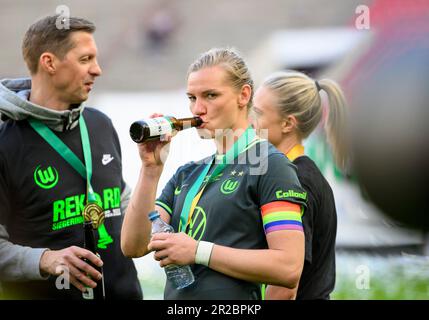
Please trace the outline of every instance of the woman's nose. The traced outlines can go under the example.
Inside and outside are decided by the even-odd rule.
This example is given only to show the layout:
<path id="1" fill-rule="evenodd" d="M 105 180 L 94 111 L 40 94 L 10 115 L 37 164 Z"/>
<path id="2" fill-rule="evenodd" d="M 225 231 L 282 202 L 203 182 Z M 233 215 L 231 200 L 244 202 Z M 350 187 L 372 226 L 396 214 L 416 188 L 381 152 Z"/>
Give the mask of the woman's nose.
<path id="1" fill-rule="evenodd" d="M 197 98 L 196 99 L 191 108 L 192 113 L 196 115 L 201 115 L 205 113 L 206 113 L 206 108 L 204 102 Z"/>

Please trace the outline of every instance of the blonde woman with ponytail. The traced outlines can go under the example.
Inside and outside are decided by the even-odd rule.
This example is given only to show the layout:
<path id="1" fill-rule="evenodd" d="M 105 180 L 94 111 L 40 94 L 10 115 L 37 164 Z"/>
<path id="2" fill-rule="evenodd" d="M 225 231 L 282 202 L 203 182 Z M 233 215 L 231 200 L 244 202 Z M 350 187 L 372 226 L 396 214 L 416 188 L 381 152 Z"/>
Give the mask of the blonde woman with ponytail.
<path id="1" fill-rule="evenodd" d="M 266 292 L 266 299 L 328 299 L 335 285 L 335 243 L 337 223 L 337 217 L 333 193 L 328 183 L 313 161 L 304 154 L 303 142 L 326 117 L 325 126 L 326 135 L 332 149 L 336 163 L 340 168 L 344 168 L 346 163 L 346 155 L 343 135 L 346 116 L 345 99 L 339 86 L 333 80 L 325 79 L 317 81 L 302 73 L 289 71 L 276 73 L 268 77 L 256 92 L 254 97 L 253 124 L 257 130 L 268 129 L 268 139 L 275 147 L 286 155 L 297 167 L 298 177 L 302 186 L 307 191 L 307 205 L 302 219 L 305 233 L 305 260 L 304 267 L 298 287 L 292 290 L 284 287 L 268 286 Z M 327 95 L 329 108 L 325 117 L 321 95 L 322 91 Z"/>

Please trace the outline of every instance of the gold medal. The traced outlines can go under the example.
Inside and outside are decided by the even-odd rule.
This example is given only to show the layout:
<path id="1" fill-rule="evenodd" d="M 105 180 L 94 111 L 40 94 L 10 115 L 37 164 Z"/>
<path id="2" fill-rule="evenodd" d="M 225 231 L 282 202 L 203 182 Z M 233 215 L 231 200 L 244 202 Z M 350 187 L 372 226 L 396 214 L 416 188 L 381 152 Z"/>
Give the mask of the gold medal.
<path id="1" fill-rule="evenodd" d="M 93 203 L 87 203 L 84 208 L 83 213 L 84 218 L 86 222 L 91 222 L 94 229 L 98 229 L 103 223 L 105 218 L 104 210 L 96 203 L 92 202 Z"/>

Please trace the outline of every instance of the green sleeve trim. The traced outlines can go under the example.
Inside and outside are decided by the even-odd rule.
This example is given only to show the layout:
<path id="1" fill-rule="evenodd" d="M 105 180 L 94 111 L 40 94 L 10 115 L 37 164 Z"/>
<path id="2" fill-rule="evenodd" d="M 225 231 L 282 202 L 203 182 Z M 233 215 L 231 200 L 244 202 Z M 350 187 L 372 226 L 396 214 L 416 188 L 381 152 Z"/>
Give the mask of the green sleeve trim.
<path id="1" fill-rule="evenodd" d="M 265 298 L 267 286 L 266 284 L 261 284 L 261 300 L 265 300 Z"/>
<path id="2" fill-rule="evenodd" d="M 166 204 L 158 200 L 156 200 L 155 203 L 156 204 L 163 208 L 168 212 L 171 217 L 172 214 L 172 209 Z"/>

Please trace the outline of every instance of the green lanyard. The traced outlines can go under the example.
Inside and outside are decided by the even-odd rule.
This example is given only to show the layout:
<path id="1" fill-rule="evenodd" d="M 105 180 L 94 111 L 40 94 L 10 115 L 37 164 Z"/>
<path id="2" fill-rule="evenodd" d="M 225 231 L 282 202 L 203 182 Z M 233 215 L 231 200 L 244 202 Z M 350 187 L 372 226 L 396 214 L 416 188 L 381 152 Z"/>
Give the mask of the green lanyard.
<path id="1" fill-rule="evenodd" d="M 80 131 L 82 143 L 85 165 L 81 161 L 68 146 L 67 146 L 53 133 L 51 129 L 41 122 L 35 119 L 30 118 L 28 121 L 35 131 L 65 159 L 87 182 L 87 204 L 84 209 L 88 207 L 98 207 L 98 217 L 102 217 L 102 220 L 98 220 L 98 224 L 94 228 L 98 229 L 99 238 L 97 247 L 102 249 L 106 249 L 108 244 L 113 243 L 113 238 L 109 235 L 103 222 L 104 220 L 104 213 L 102 208 L 97 205 L 97 201 L 95 193 L 91 185 L 92 171 L 92 158 L 88 132 L 84 119 L 81 113 L 79 120 Z"/>
<path id="2" fill-rule="evenodd" d="M 96 203 L 96 197 L 90 182 L 92 177 L 92 162 L 91 151 L 88 132 L 83 116 L 81 114 L 79 121 L 85 165 L 82 162 L 69 147 L 64 144 L 52 131 L 52 130 L 43 123 L 33 118 L 29 118 L 28 121 L 35 131 L 50 145 L 56 150 L 58 154 L 62 156 L 87 182 L 87 203 Z"/>
<path id="3" fill-rule="evenodd" d="M 257 138 L 254 129 L 249 126 L 246 130 L 226 153 L 222 158 L 221 162 L 214 168 L 208 179 L 205 179 L 216 157 L 214 156 L 211 162 L 205 166 L 205 167 L 190 189 L 185 198 L 180 217 L 181 227 L 181 231 L 185 231 L 191 219 L 194 210 L 206 186 L 216 178 L 224 169 L 227 165 L 233 163 L 233 161 L 239 154 L 248 149 L 248 146 Z"/>

